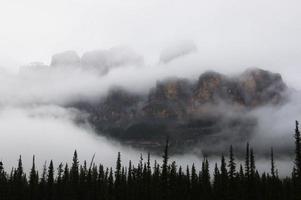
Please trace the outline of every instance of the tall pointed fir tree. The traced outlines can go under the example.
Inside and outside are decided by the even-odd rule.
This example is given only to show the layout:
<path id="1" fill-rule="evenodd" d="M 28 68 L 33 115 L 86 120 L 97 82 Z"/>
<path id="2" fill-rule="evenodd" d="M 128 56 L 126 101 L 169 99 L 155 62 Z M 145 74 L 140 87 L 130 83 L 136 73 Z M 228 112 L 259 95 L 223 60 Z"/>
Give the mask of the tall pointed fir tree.
<path id="1" fill-rule="evenodd" d="M 6 199 L 8 198 L 7 189 L 8 189 L 7 184 L 7 179 L 6 174 L 4 170 L 3 162 L 1 160 L 0 162 L 0 199 Z"/>
<path id="2" fill-rule="evenodd" d="M 15 181 L 14 179 L 15 184 L 14 186 L 16 199 L 20 199 L 21 200 L 25 194 L 26 184 L 27 180 L 23 170 L 23 167 L 21 155 L 20 154 L 18 162 L 18 166 L 15 172 Z"/>
<path id="3" fill-rule="evenodd" d="M 245 165 L 245 175 L 248 179 L 250 175 L 250 153 L 249 144 L 248 142 L 246 146 L 246 150 Z"/>
<path id="4" fill-rule="evenodd" d="M 205 199 L 210 197 L 211 195 L 211 186 L 210 179 L 209 164 L 208 160 L 205 156 L 202 166 L 201 176 L 201 180 L 202 192 Z"/>
<path id="5" fill-rule="evenodd" d="M 222 194 L 221 194 L 223 199 L 226 199 L 228 195 L 227 193 L 228 191 L 228 174 L 226 166 L 226 164 L 225 160 L 224 155 L 222 155 L 221 160 L 220 172 L 221 174 L 221 184 L 223 188 L 222 189 Z"/>
<path id="6" fill-rule="evenodd" d="M 231 144 L 229 152 L 229 161 L 228 165 L 229 171 L 228 173 L 229 177 L 229 199 L 235 199 L 237 195 L 236 186 L 236 165 L 234 157 L 233 148 Z"/>
<path id="7" fill-rule="evenodd" d="M 56 196 L 58 200 L 60 200 L 64 197 L 62 197 L 63 189 L 62 181 L 64 169 L 63 171 L 63 163 L 60 163 L 57 169 L 57 173 L 56 182 L 57 183 L 56 188 Z"/>
<path id="8" fill-rule="evenodd" d="M 121 177 L 122 179 L 121 174 L 122 176 L 121 169 L 121 156 L 119 151 L 118 153 L 116 164 L 115 175 L 115 183 L 114 181 L 115 189 L 114 187 L 116 194 L 116 200 L 120 200 L 122 199 L 121 188 Z"/>
<path id="9" fill-rule="evenodd" d="M 29 178 L 29 196 L 31 200 L 33 200 L 37 198 L 38 181 L 38 179 L 35 163 L 35 157 L 33 154 L 32 167 L 30 171 Z"/>
<path id="10" fill-rule="evenodd" d="M 230 181 L 233 181 L 236 173 L 236 165 L 233 152 L 233 148 L 231 144 L 229 154 L 229 162 L 228 166 L 229 170 L 229 177 Z"/>
<path id="11" fill-rule="evenodd" d="M 164 150 L 163 158 L 162 171 L 161 177 L 162 191 L 162 199 L 167 199 L 168 197 L 168 163 L 169 157 L 168 152 L 169 146 L 169 142 L 168 138 L 167 138 Z"/>
<path id="12" fill-rule="evenodd" d="M 294 134 L 295 142 L 295 161 L 294 172 L 294 176 L 293 178 L 295 183 L 295 187 L 294 191 L 295 199 L 301 200 L 301 163 L 301 138 L 299 128 L 299 122 L 297 121 L 294 123 L 296 124 L 295 129 L 295 136 Z"/>
<path id="13" fill-rule="evenodd" d="M 77 151 L 75 150 L 74 152 L 72 165 L 70 169 L 70 180 L 72 189 L 71 190 L 73 198 L 76 199 L 78 198 L 79 175 L 79 164 Z"/>
<path id="14" fill-rule="evenodd" d="M 251 178 L 255 178 L 256 167 L 255 162 L 255 158 L 253 148 L 251 148 L 250 151 L 250 174 Z"/>
<path id="15" fill-rule="evenodd" d="M 53 198 L 54 182 L 54 170 L 53 161 L 51 160 L 48 168 L 47 179 L 47 196 L 49 200 L 52 200 Z"/>
<path id="16" fill-rule="evenodd" d="M 301 178 L 301 140 L 299 128 L 299 122 L 297 121 L 296 120 L 295 136 L 294 135 L 295 139 L 295 165 L 297 178 Z"/>
<path id="17" fill-rule="evenodd" d="M 272 147 L 271 149 L 271 154 L 270 152 L 271 156 L 270 154 L 271 162 L 271 175 L 274 180 L 276 177 L 275 163 L 274 160 L 274 152 Z"/>

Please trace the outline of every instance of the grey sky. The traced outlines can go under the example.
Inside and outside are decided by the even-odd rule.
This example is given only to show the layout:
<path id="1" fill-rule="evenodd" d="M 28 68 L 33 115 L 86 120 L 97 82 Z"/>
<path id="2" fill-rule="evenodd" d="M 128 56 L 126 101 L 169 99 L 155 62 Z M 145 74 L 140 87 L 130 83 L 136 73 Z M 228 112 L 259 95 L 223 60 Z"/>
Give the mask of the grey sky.
<path id="1" fill-rule="evenodd" d="M 81 54 L 86 51 L 97 49 L 104 49 L 119 45 L 127 45 L 143 55 L 147 63 L 156 62 L 160 55 L 161 50 L 180 40 L 190 40 L 195 43 L 202 58 L 200 64 L 212 66 L 219 65 L 236 68 L 254 66 L 266 68 L 281 72 L 291 80 L 296 80 L 300 73 L 299 66 L 301 62 L 301 40 L 300 1 L 294 0 L 254 0 L 250 1 L 232 0 L 188 0 L 184 1 L 178 0 L 54 0 L 28 0 L 24 1 L 18 0 L 3 0 L 0 6 L 0 23 L 1 27 L 0 38 L 0 65 L 15 71 L 19 65 L 35 61 L 50 62 L 51 55 L 58 52 L 71 49 L 77 51 Z"/>
<path id="2" fill-rule="evenodd" d="M 39 106 L 39 104 L 62 104 L 71 99 L 89 97 L 105 91 L 117 83 L 133 90 L 142 91 L 155 85 L 156 80 L 171 76 L 196 78 L 204 70 L 212 69 L 225 73 L 238 73 L 249 67 L 259 67 L 281 73 L 288 85 L 301 90 L 301 38 L 301 1 L 295 0 L 127 0 L 1 0 L 0 9 L 0 66 L 10 71 L 17 71 L 19 67 L 28 63 L 38 61 L 49 64 L 52 54 L 68 50 L 75 50 L 81 55 L 85 52 L 97 49 L 109 49 L 116 46 L 128 46 L 144 58 L 144 62 L 139 66 L 130 66 L 118 68 L 101 78 L 94 73 L 76 70 L 54 68 L 48 72 L 9 74 L 0 69 L 0 112 L 0 131 L 8 141 L 18 141 L 18 151 L 11 147 L 10 143 L 4 140 L 0 141 L 0 150 L 8 154 L 0 159 L 15 159 L 21 151 L 30 160 L 31 155 L 42 149 L 37 155 L 42 163 L 44 158 L 51 158 L 61 155 L 58 160 L 68 159 L 75 147 L 81 152 L 85 160 L 96 152 L 99 159 L 106 159 L 105 155 L 113 157 L 121 148 L 108 144 L 100 138 L 100 143 L 96 142 L 91 130 L 76 126 L 72 120 L 75 114 L 59 106 Z M 294 119 L 298 118 L 301 109 L 298 98 L 282 109 L 276 110 L 266 108 L 254 112 L 263 123 L 259 127 L 259 132 L 273 124 L 271 135 L 258 135 L 259 139 L 270 140 L 270 136 L 277 141 L 291 133 Z M 70 143 L 54 140 L 62 135 L 63 133 Z M 168 58 L 166 63 L 159 62 L 160 54 Z M 57 151 L 49 152 L 50 145 L 57 145 Z M 24 143 L 24 138 L 37 138 L 41 144 L 32 139 Z M 133 158 L 131 150 L 125 150 L 130 156 L 125 158 Z M 282 124 L 284 114 L 288 114 Z M 173 62 L 174 54 L 177 60 Z M 119 57 L 112 54 L 114 59 Z M 88 137 L 83 134 L 90 133 Z"/>

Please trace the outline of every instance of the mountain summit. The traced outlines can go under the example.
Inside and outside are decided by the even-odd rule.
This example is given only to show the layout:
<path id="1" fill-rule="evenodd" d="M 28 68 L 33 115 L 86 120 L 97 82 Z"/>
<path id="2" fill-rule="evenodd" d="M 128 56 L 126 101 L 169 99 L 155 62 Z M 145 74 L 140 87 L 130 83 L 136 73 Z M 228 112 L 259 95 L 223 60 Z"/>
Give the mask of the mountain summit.
<path id="1" fill-rule="evenodd" d="M 202 73 L 196 81 L 192 81 L 177 78 L 160 81 L 151 89 L 147 95 L 135 94 L 119 88 L 113 89 L 109 92 L 107 96 L 101 99 L 96 103 L 79 102 L 73 106 L 88 113 L 91 124 L 95 127 L 97 131 L 110 137 L 117 138 L 133 145 L 151 148 L 156 148 L 168 136 L 172 142 L 177 143 L 181 146 L 186 146 L 182 144 L 199 143 L 214 144 L 218 147 L 221 141 L 229 140 L 232 144 L 246 140 L 253 130 L 256 120 L 246 114 L 256 108 L 266 105 L 278 105 L 286 101 L 285 94 L 287 87 L 283 81 L 280 74 L 274 73 L 257 68 L 255 69 L 249 69 L 238 76 L 231 77 L 212 71 Z"/>

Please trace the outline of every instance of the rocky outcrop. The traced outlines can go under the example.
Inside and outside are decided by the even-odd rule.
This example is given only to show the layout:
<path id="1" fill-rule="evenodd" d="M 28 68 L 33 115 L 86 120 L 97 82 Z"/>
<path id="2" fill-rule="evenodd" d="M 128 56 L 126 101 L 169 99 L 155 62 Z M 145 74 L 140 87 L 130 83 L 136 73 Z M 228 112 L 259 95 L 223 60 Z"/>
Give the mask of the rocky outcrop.
<path id="1" fill-rule="evenodd" d="M 155 87 L 151 89 L 148 95 L 139 95 L 120 89 L 114 89 L 104 98 L 94 104 L 85 105 L 85 103 L 78 104 L 77 108 L 84 110 L 90 114 L 90 121 L 96 128 L 100 132 L 109 136 L 136 143 L 150 141 L 154 143 L 161 141 L 168 136 L 175 141 L 181 144 L 203 142 L 207 144 L 214 143 L 216 139 L 230 136 L 236 140 L 246 140 L 255 126 L 256 120 L 248 117 L 245 113 L 255 108 L 269 104 L 275 105 L 280 104 L 285 101 L 285 94 L 287 87 L 279 74 L 259 69 L 249 69 L 240 76 L 232 77 L 227 76 L 214 72 L 207 72 L 201 75 L 197 81 L 190 81 L 183 79 L 170 79 L 158 82 Z"/>
<path id="2" fill-rule="evenodd" d="M 124 47 L 116 47 L 106 50 L 99 50 L 91 51 L 84 53 L 81 59 L 81 65 L 86 69 L 88 69 L 96 71 L 101 74 L 106 74 L 110 69 L 118 67 L 125 65 L 140 65 L 144 62 L 143 61 L 142 57 L 137 54 L 132 50 L 128 48 Z"/>
<path id="3" fill-rule="evenodd" d="M 274 73 L 259 69 L 254 69 L 252 70 L 247 70 L 240 78 L 238 83 L 241 89 L 242 93 L 242 97 L 245 105 L 250 106 L 257 106 L 269 103 L 275 104 L 283 102 L 283 93 L 287 88 L 286 84 L 283 81 L 280 74 Z"/>
<path id="4" fill-rule="evenodd" d="M 175 119 L 179 117 L 184 117 L 186 113 L 186 107 L 189 103 L 191 95 L 190 85 L 188 81 L 184 80 L 174 79 L 172 80 L 168 80 L 161 82 L 157 83 L 157 86 L 151 90 L 148 96 L 148 99 L 144 105 L 143 110 L 144 116 L 152 118 L 165 119 Z"/>
<path id="5" fill-rule="evenodd" d="M 74 51 L 64 51 L 66 52 L 59 53 L 52 56 L 51 62 L 51 66 L 79 66 L 80 64 L 80 58 L 76 52 Z"/>
<path id="6" fill-rule="evenodd" d="M 133 66 L 143 65 L 143 58 L 131 49 L 126 47 L 114 47 L 110 49 L 99 50 L 95 50 L 86 52 L 80 57 L 78 55 L 75 51 L 66 51 L 53 55 L 52 57 L 50 66 L 55 67 L 78 67 L 86 70 L 90 70 L 101 75 L 108 73 L 110 69 L 118 67 L 130 65 Z"/>

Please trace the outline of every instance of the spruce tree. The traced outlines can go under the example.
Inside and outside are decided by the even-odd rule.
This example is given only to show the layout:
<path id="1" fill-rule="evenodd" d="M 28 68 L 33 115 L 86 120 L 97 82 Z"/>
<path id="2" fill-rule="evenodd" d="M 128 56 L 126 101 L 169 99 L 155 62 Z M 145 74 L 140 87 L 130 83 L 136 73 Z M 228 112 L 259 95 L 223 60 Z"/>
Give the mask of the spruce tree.
<path id="1" fill-rule="evenodd" d="M 7 199 L 8 197 L 8 187 L 7 183 L 8 185 L 6 174 L 4 170 L 3 163 L 4 162 L 0 161 L 0 199 Z"/>
<path id="2" fill-rule="evenodd" d="M 221 160 L 220 172 L 221 174 L 221 184 L 223 188 L 222 187 L 222 192 L 221 194 L 223 199 L 226 199 L 228 195 L 227 193 L 228 191 L 228 174 L 226 166 L 226 164 L 225 160 L 224 155 L 222 155 Z"/>
<path id="3" fill-rule="evenodd" d="M 79 163 L 76 149 L 74 152 L 72 165 L 70 171 L 70 180 L 73 185 L 73 186 L 77 186 L 79 179 Z"/>
<path id="4" fill-rule="evenodd" d="M 46 194 L 46 189 L 47 177 L 47 173 L 46 160 L 43 166 L 42 175 L 40 180 L 39 189 L 38 199 L 42 199 L 44 198 L 45 200 Z"/>
<path id="5" fill-rule="evenodd" d="M 296 121 L 295 132 L 294 139 L 295 137 L 295 165 L 294 169 L 295 169 L 294 175 L 295 189 L 294 188 L 295 199 L 301 200 L 301 163 L 301 138 L 299 128 L 299 123 L 300 122 Z"/>
<path id="6" fill-rule="evenodd" d="M 64 172 L 63 168 L 63 164 L 61 163 L 60 163 L 57 169 L 57 176 L 56 181 L 57 185 L 56 190 L 56 196 L 58 200 L 60 200 L 64 197 L 62 197 L 63 191 L 63 183 L 62 185 L 63 179 L 62 181 L 63 177 L 63 172 Z"/>
<path id="7" fill-rule="evenodd" d="M 121 156 L 119 151 L 118 153 L 116 164 L 115 175 L 115 184 L 116 200 L 120 200 L 122 199 L 121 190 L 121 183 L 122 175 L 121 171 L 122 173 L 121 166 L 122 168 L 121 163 Z"/>
<path id="8" fill-rule="evenodd" d="M 118 154 L 116 163 L 115 176 L 115 181 L 118 185 L 120 183 L 121 175 L 121 166 L 122 168 L 121 163 L 121 156 L 119 151 Z"/>
<path id="9" fill-rule="evenodd" d="M 233 149 L 231 144 L 230 148 L 229 157 L 229 165 L 228 163 L 229 171 L 229 176 L 231 182 L 232 180 L 233 182 L 234 178 L 236 171 L 236 165 L 233 153 Z"/>
<path id="10" fill-rule="evenodd" d="M 297 171 L 296 171 L 298 179 L 301 178 L 301 138 L 299 128 L 299 122 L 297 121 L 296 120 L 295 136 L 294 135 L 295 139 L 295 167 Z"/>
<path id="11" fill-rule="evenodd" d="M 229 177 L 229 199 L 235 199 L 237 195 L 235 180 L 236 172 L 236 165 L 234 157 L 233 148 L 231 144 L 229 152 L 229 161 L 228 165 L 229 171 L 228 173 Z"/>
<path id="12" fill-rule="evenodd" d="M 162 197 L 163 199 L 167 199 L 168 197 L 168 166 L 169 154 L 168 156 L 169 142 L 167 138 L 164 150 L 163 158 L 162 171 L 161 177 L 162 189 Z"/>
<path id="13" fill-rule="evenodd" d="M 271 174 L 273 179 L 275 179 L 276 175 L 275 168 L 274 155 L 273 148 L 271 148 L 271 156 L 270 154 L 271 158 Z"/>
<path id="14" fill-rule="evenodd" d="M 248 142 L 246 146 L 246 150 L 245 165 L 245 174 L 248 179 L 250 175 L 250 155 L 249 144 Z"/>
<path id="15" fill-rule="evenodd" d="M 48 168 L 47 179 L 47 193 L 48 193 L 47 195 L 49 200 L 53 199 L 54 181 L 54 170 L 53 161 L 51 160 Z"/>
<path id="16" fill-rule="evenodd" d="M 211 189 L 210 176 L 209 167 L 209 163 L 207 158 L 204 158 L 203 165 L 202 163 L 201 180 L 202 192 L 205 199 L 209 198 L 211 194 Z"/>
<path id="17" fill-rule="evenodd" d="M 78 194 L 79 178 L 79 164 L 78 157 L 76 149 L 74 152 L 72 165 L 70 171 L 70 176 L 71 190 L 73 200 L 78 198 Z"/>
<path id="18" fill-rule="evenodd" d="M 251 147 L 250 152 L 250 175 L 253 179 L 255 176 L 256 168 L 255 163 L 255 159 L 253 150 Z"/>
<path id="19" fill-rule="evenodd" d="M 34 200 L 35 199 L 37 198 L 37 194 L 38 180 L 37 173 L 35 165 L 35 157 L 33 154 L 32 167 L 30 171 L 29 180 L 29 195 L 30 199 Z"/>
<path id="20" fill-rule="evenodd" d="M 221 194 L 221 183 L 220 179 L 221 180 L 219 168 L 218 167 L 216 162 L 215 165 L 213 177 L 213 189 L 214 195 L 216 199 L 219 199 L 221 195 L 220 192 Z"/>
<path id="21" fill-rule="evenodd" d="M 191 171 L 191 193 L 192 199 L 197 199 L 199 197 L 199 193 L 200 189 L 202 189 L 199 184 L 198 177 L 195 166 L 196 165 L 192 164 Z"/>

